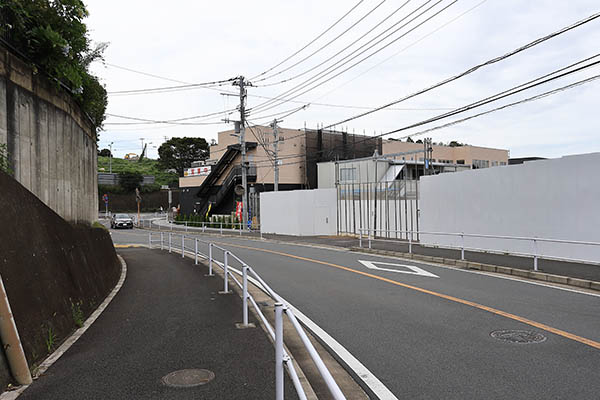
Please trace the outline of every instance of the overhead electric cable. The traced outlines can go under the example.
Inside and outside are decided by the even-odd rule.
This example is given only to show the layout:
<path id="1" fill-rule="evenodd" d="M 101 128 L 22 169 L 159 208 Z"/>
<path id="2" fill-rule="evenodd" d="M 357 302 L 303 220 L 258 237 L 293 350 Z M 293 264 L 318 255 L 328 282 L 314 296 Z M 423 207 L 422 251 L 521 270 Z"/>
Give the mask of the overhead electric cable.
<path id="1" fill-rule="evenodd" d="M 328 72 L 323 71 L 312 78 L 311 78 L 278 96 L 276 101 L 265 102 L 261 105 L 255 107 L 254 109 L 260 109 L 264 110 L 276 107 L 286 100 L 292 100 L 321 86 L 358 65 L 391 45 L 432 19 L 447 9 L 459 0 L 455 0 L 443 8 L 416 25 L 400 36 L 391 41 L 345 69 L 308 89 L 300 93 L 282 100 L 286 95 L 290 95 L 303 89 L 326 77 L 361 55 L 368 50 L 381 42 L 391 35 L 417 19 L 444 0 L 439 0 L 434 5 L 425 10 L 395 31 L 378 42 L 374 45 L 361 52 Z M 278 102 L 280 104 L 273 104 Z"/>
<path id="2" fill-rule="evenodd" d="M 326 126 L 323 128 L 325 129 L 351 121 L 373 113 L 412 98 L 459 79 L 476 71 L 483 67 L 496 63 L 517 54 L 571 30 L 590 22 L 600 17 L 600 13 L 595 13 L 595 14 L 543 37 L 537 39 L 508 53 L 498 57 L 493 58 L 485 62 L 479 64 L 459 74 L 446 79 L 429 87 L 413 93 L 400 99 L 386 104 L 377 108 Z"/>
<path id="3" fill-rule="evenodd" d="M 581 71 L 599 65 L 600 60 L 595 61 L 579 67 L 572 69 L 574 67 L 594 59 L 600 58 L 600 53 L 569 65 L 529 81 L 480 100 L 458 108 L 450 112 L 444 113 L 391 131 L 376 135 L 365 137 L 363 140 L 353 143 L 354 146 L 363 142 L 375 139 L 392 134 L 408 130 L 434 122 L 465 112 L 519 93 Z M 341 146 L 337 146 L 330 150 L 334 150 Z M 411 134 L 404 137 L 414 136 Z"/>
<path id="4" fill-rule="evenodd" d="M 448 26 L 487 2 L 489 0 L 483 0 L 435 29 L 426 34 L 417 40 L 406 46 L 397 52 L 365 70 L 360 73 L 349 80 L 318 97 L 315 99 L 317 100 L 327 96 L 352 82 L 376 68 L 407 50 L 417 44 Z M 319 105 L 315 101 L 310 103 L 314 105 Z"/>
<path id="5" fill-rule="evenodd" d="M 383 0 L 357 21 L 351 24 L 347 29 L 342 32 L 325 44 L 310 54 L 293 64 L 278 72 L 262 78 L 253 80 L 253 83 L 260 82 L 282 74 L 295 67 L 312 57 L 336 41 L 341 37 L 351 30 L 357 26 L 365 19 L 380 7 L 387 0 Z M 305 72 L 301 74 L 291 78 L 289 78 L 275 84 L 278 84 L 289 81 L 303 75 L 309 71 L 305 71 Z M 261 85 L 264 86 L 270 86 L 275 85 L 273 84 Z"/>
<path id="6" fill-rule="evenodd" d="M 264 83 L 260 85 L 261 87 L 274 86 L 300 77 L 320 67 L 333 59 L 362 40 L 379 27 L 386 21 L 407 5 L 412 0 L 406 0 L 406 1 L 383 19 L 377 23 L 369 30 L 340 50 L 320 63 L 301 73 L 284 80 L 273 83 Z M 355 51 L 359 50 L 387 32 L 403 21 L 407 17 L 405 17 L 384 30 L 371 39 L 356 50 Z M 264 80 L 268 78 L 264 78 L 258 81 Z M 338 61 L 342 61 L 343 59 Z"/>
<path id="7" fill-rule="evenodd" d="M 591 82 L 600 78 L 600 74 L 558 88 L 524 99 L 511 103 L 464 118 L 447 123 L 414 133 L 402 138 L 412 137 L 424 134 L 433 131 L 456 125 L 481 116 L 497 111 L 536 100 L 553 95 L 554 94 Z"/>
<path id="8" fill-rule="evenodd" d="M 298 50 L 274 66 L 259 74 L 249 79 L 251 81 L 259 77 L 268 73 L 274 69 L 280 66 L 304 50 L 315 42 L 332 29 L 345 18 L 361 4 L 365 0 L 360 0 L 348 11 L 340 18 L 331 25 L 324 31 L 315 38 Z"/>

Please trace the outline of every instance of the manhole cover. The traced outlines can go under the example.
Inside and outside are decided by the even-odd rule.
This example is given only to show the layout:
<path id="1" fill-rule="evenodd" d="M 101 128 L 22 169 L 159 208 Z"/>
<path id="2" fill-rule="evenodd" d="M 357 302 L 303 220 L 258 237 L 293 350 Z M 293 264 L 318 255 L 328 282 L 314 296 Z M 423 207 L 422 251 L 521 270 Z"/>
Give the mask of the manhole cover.
<path id="1" fill-rule="evenodd" d="M 204 369 L 186 369 L 182 370 L 178 370 L 168 374 L 162 378 L 162 382 L 167 386 L 183 388 L 186 387 L 192 387 L 206 384 L 215 378 L 215 374 L 211 371 Z"/>
<path id="2" fill-rule="evenodd" d="M 546 337 L 539 333 L 531 331 L 519 330 L 498 330 L 490 333 L 490 336 L 496 339 L 506 342 L 510 343 L 521 344 L 540 343 L 545 341 Z"/>

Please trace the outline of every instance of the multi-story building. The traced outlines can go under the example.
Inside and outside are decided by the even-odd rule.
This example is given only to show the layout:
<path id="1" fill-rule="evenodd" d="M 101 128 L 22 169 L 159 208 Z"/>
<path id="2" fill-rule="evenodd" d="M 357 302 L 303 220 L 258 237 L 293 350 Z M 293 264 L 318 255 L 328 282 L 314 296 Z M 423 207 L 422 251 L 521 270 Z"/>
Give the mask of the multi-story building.
<path id="1" fill-rule="evenodd" d="M 450 145 L 432 145 L 432 162 L 451 164 L 466 165 L 473 169 L 507 165 L 509 156 L 508 150 L 466 145 L 448 146 Z M 423 150 L 424 146 L 422 143 L 405 142 L 391 139 L 383 141 L 383 155 Z M 395 156 L 395 158 L 410 161 L 424 161 L 424 154 L 412 154 L 404 156 Z"/>
<path id="2" fill-rule="evenodd" d="M 317 188 L 317 163 L 322 161 L 343 160 L 371 156 L 375 151 L 382 153 L 382 139 L 333 131 L 278 128 L 279 190 L 308 189 Z M 205 214 L 210 204 L 211 213 L 224 214 L 233 211 L 241 196 L 234 191 L 235 187 L 241 183 L 241 147 L 238 134 L 233 130 L 218 133 L 218 143 L 210 147 L 210 157 L 207 163 L 211 168 L 210 173 L 204 177 L 192 176 L 180 178 L 182 212 L 186 214 L 194 212 Z M 247 172 L 250 208 L 253 209 L 252 198 L 254 193 L 273 190 L 275 177 L 274 170 L 274 136 L 272 127 L 257 126 L 245 130 L 248 168 Z"/>

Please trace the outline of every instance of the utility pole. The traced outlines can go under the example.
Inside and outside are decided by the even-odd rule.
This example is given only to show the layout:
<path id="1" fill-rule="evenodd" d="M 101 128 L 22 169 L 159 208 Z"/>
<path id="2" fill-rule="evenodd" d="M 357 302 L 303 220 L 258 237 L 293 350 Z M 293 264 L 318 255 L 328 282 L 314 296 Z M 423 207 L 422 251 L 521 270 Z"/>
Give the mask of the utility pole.
<path id="1" fill-rule="evenodd" d="M 109 173 L 113 174 L 112 173 L 112 146 L 114 142 L 111 142 L 109 145 L 110 150 L 109 159 Z"/>
<path id="2" fill-rule="evenodd" d="M 274 191 L 278 191 L 279 179 L 279 165 L 278 150 L 279 134 L 278 130 L 277 119 L 274 119 L 272 125 L 274 137 Z"/>
<path id="3" fill-rule="evenodd" d="M 242 178 L 242 184 L 244 191 L 242 198 L 242 224 L 246 226 L 248 219 L 248 196 L 247 173 L 246 151 L 245 130 L 245 111 L 246 91 L 245 86 L 250 86 L 251 84 L 245 80 L 244 76 L 240 76 L 233 84 L 239 86 L 240 90 L 240 134 L 241 156 Z"/>

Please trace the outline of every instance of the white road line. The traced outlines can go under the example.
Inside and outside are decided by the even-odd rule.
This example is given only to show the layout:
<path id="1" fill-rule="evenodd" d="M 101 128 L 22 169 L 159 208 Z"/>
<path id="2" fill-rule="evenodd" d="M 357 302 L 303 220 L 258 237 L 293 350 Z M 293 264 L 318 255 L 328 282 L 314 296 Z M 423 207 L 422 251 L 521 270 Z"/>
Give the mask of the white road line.
<path id="1" fill-rule="evenodd" d="M 398 264 L 383 262 L 375 261 L 357 260 L 361 263 L 366 267 L 373 270 L 378 270 L 382 271 L 407 274 L 424 276 L 429 277 L 438 278 L 440 277 L 416 266 L 403 264 Z M 406 268 L 409 271 L 390 268 L 384 268 L 377 266 L 377 264 L 384 265 Z"/>
<path id="2" fill-rule="evenodd" d="M 122 287 L 127 274 L 127 265 L 121 256 L 117 255 L 121 263 L 122 269 L 120 278 L 117 284 L 101 304 L 86 320 L 83 326 L 75 331 L 62 345 L 40 364 L 34 374 L 34 380 L 38 378 L 66 352 L 89 328 L 92 325 L 113 299 Z M 11 400 L 15 399 L 27 389 L 31 385 L 24 385 L 13 391 L 6 391 L 0 395 L 0 400 Z"/>

